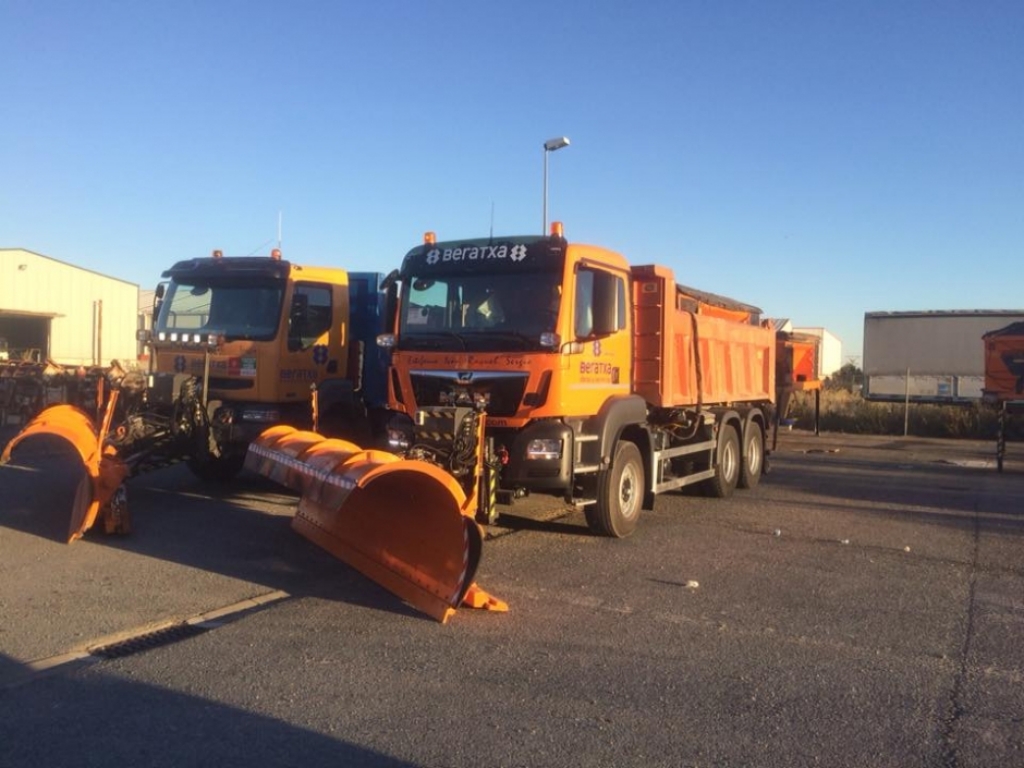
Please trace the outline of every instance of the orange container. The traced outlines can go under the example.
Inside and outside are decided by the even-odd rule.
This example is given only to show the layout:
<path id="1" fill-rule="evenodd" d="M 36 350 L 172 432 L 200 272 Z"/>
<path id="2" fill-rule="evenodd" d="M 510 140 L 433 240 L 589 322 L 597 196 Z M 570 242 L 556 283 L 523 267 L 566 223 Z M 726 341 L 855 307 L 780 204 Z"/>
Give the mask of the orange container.
<path id="1" fill-rule="evenodd" d="M 775 400 L 775 332 L 759 322 L 760 309 L 733 300 L 677 285 L 671 270 L 660 266 L 640 266 L 632 269 L 635 313 L 634 390 L 654 407 L 675 407 Z"/>
<path id="2" fill-rule="evenodd" d="M 821 382 L 816 377 L 816 359 L 818 352 L 819 340 L 813 335 L 777 332 L 776 351 L 777 367 L 776 376 L 779 387 L 785 387 L 796 390 L 807 390 L 820 388 Z"/>
<path id="3" fill-rule="evenodd" d="M 982 335 L 985 351 L 985 380 L 983 394 L 986 400 L 1005 401 L 1024 400 L 1024 322 L 1018 322 Z"/>

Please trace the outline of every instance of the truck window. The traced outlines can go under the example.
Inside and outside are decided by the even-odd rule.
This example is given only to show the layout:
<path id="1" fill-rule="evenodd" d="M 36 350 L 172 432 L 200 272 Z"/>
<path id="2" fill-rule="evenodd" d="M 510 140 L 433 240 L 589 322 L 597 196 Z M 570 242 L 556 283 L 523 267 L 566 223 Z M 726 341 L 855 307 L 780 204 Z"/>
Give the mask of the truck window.
<path id="1" fill-rule="evenodd" d="M 576 273 L 575 331 L 576 338 L 588 338 L 595 335 L 608 335 L 626 327 L 626 295 L 625 280 L 621 277 L 602 270 L 582 266 Z"/>
<path id="2" fill-rule="evenodd" d="M 154 320 L 154 332 L 203 331 L 222 334 L 229 339 L 271 340 L 277 334 L 283 295 L 283 284 L 276 282 L 247 282 L 233 278 L 214 280 L 201 279 L 191 282 L 176 279 L 170 283 L 159 303 L 159 309 Z"/>
<path id="3" fill-rule="evenodd" d="M 332 322 L 332 296 L 330 287 L 321 285 L 300 283 L 296 285 L 289 316 L 288 349 L 292 351 L 304 350 L 313 346 L 321 336 L 330 330 Z"/>
<path id="4" fill-rule="evenodd" d="M 575 333 L 578 338 L 588 338 L 593 332 L 593 291 L 595 270 L 584 268 L 577 271 L 576 282 L 575 311 Z"/>

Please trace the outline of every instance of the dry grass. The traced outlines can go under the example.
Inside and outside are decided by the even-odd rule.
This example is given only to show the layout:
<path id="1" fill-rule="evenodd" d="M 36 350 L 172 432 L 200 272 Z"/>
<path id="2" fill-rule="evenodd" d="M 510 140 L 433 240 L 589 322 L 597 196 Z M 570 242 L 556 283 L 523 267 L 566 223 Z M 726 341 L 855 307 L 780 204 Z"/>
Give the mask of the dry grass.
<path id="1" fill-rule="evenodd" d="M 826 431 L 859 434 L 903 435 L 906 421 L 909 435 L 924 437 L 994 439 L 997 431 L 997 415 L 994 409 L 978 405 L 931 405 L 910 403 L 908 412 L 903 403 L 882 403 L 865 401 L 860 395 L 843 390 L 821 390 L 819 429 Z M 796 420 L 796 426 L 805 429 L 814 429 L 814 392 L 796 392 L 788 417 Z"/>

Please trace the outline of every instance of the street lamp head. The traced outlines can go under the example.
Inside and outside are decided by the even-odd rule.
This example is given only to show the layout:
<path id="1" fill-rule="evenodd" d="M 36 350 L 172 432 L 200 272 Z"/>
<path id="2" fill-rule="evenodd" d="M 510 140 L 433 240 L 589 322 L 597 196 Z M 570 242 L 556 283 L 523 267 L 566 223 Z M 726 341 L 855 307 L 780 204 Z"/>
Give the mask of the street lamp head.
<path id="1" fill-rule="evenodd" d="M 567 146 L 571 143 L 568 138 L 563 136 L 564 137 L 559 137 L 550 139 L 544 143 L 544 147 L 545 151 L 554 151 Z"/>

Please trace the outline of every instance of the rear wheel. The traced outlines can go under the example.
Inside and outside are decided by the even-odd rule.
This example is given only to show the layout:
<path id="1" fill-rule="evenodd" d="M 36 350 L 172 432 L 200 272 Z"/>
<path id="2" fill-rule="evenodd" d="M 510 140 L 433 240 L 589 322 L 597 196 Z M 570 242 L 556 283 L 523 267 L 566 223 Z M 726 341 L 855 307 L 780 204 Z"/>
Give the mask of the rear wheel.
<path id="1" fill-rule="evenodd" d="M 735 428 L 730 425 L 723 425 L 719 432 L 717 447 L 716 473 L 714 477 L 706 481 L 706 489 L 709 496 L 720 498 L 725 498 L 731 496 L 736 487 L 739 476 L 741 461 L 739 442 Z"/>
<path id="2" fill-rule="evenodd" d="M 744 435 L 744 447 L 738 482 L 738 488 L 752 489 L 758 485 L 764 466 L 764 444 L 762 427 L 756 422 L 752 421 L 747 426 Z"/>
<path id="3" fill-rule="evenodd" d="M 598 478 L 597 498 L 596 503 L 587 507 L 585 513 L 590 530 L 599 535 L 621 538 L 629 535 L 635 530 L 639 517 L 644 494 L 644 471 L 639 449 L 632 442 L 622 441 L 616 447 L 611 468 L 601 472 Z"/>

